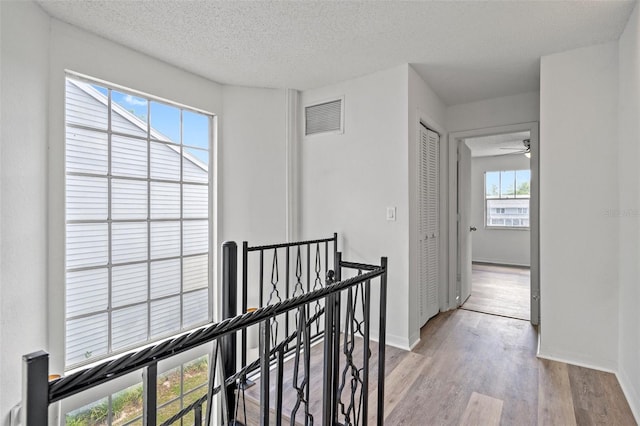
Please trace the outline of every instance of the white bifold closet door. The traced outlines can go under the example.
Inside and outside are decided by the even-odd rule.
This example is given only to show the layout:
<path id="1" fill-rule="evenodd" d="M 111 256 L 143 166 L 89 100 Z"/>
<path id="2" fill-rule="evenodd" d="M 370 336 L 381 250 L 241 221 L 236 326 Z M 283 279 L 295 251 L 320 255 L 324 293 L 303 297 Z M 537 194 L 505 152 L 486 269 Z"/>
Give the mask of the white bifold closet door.
<path id="1" fill-rule="evenodd" d="M 439 152 L 440 142 L 438 134 L 420 125 L 419 199 L 419 281 L 420 303 L 420 325 L 424 325 L 428 320 L 439 312 L 438 290 L 439 274 L 438 268 L 439 262 L 439 178 L 440 174 L 439 167 Z"/>

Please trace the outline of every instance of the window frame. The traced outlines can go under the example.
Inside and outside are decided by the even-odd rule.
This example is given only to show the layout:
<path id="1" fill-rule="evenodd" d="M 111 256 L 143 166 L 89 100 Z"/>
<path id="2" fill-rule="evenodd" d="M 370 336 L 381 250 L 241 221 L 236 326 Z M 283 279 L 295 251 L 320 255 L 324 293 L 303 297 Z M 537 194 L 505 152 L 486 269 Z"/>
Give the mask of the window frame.
<path id="1" fill-rule="evenodd" d="M 510 169 L 508 170 L 487 170 L 483 172 L 483 194 L 484 206 L 483 210 L 484 216 L 484 230 L 530 231 L 531 209 L 531 169 Z M 503 225 L 488 225 L 489 213 L 489 201 L 502 200 L 506 201 L 511 200 L 525 200 L 525 199 L 529 201 L 529 205 L 527 208 L 527 220 L 529 224 L 528 226 L 510 226 L 506 225 L 507 218 L 503 218 Z M 514 176 L 514 197 L 501 197 L 502 179 L 502 173 L 506 172 L 512 172 Z M 487 198 L 487 173 L 500 173 L 500 181 L 498 185 L 499 196 L 495 198 Z M 522 171 L 529 171 L 529 192 L 528 196 L 517 196 L 517 173 Z M 496 209 L 505 210 L 510 207 L 496 207 Z M 522 220 L 522 218 L 512 219 L 514 218 L 509 218 L 513 224 L 513 220 Z M 511 207 L 519 210 L 524 207 Z"/>
<path id="2" fill-rule="evenodd" d="M 214 173 L 216 118 L 214 114 L 111 83 L 72 73 L 66 71 L 64 82 L 64 92 L 63 127 L 64 131 L 63 156 L 63 208 L 62 213 L 65 226 L 63 233 L 63 286 L 64 292 L 62 313 L 63 321 L 62 335 L 64 343 L 62 360 L 65 371 L 75 370 L 161 340 L 169 336 L 190 330 L 211 322 L 215 314 L 212 307 L 214 299 L 213 285 L 215 270 L 215 253 L 216 221 L 214 210 L 216 192 L 215 187 L 217 180 Z M 152 177 L 150 168 L 151 154 L 149 150 L 153 143 L 161 143 L 165 145 L 171 145 L 170 141 L 164 141 L 154 134 L 150 115 L 152 101 L 180 109 L 180 129 L 182 129 L 183 111 L 191 112 L 203 115 L 207 118 L 208 132 L 208 165 L 207 182 L 186 181 L 181 173 L 180 178 L 173 183 L 180 185 L 180 217 L 176 220 L 182 229 L 183 223 L 190 221 L 183 216 L 184 200 L 184 183 L 207 187 L 208 202 L 206 219 L 208 228 L 207 262 L 208 272 L 207 290 L 209 299 L 207 320 L 191 324 L 186 328 L 182 328 L 184 303 L 183 296 L 188 293 L 181 285 L 178 294 L 170 296 L 179 298 L 180 325 L 178 330 L 152 335 L 150 317 L 151 302 L 156 299 L 160 300 L 167 297 L 153 298 L 148 292 L 145 301 L 133 305 L 147 304 L 147 340 L 115 349 L 112 345 L 112 326 L 111 313 L 114 309 L 109 299 L 106 312 L 108 316 L 107 335 L 108 342 L 107 353 L 93 357 L 86 362 L 67 363 L 66 349 L 67 323 L 66 295 L 67 285 L 66 245 L 67 233 L 67 180 L 69 176 L 67 169 L 67 131 L 68 127 L 106 134 L 109 153 L 111 149 L 111 141 L 113 136 L 139 140 L 147 144 L 147 176 L 141 179 L 116 176 L 109 172 L 105 175 L 107 182 L 120 181 L 142 181 L 151 183 L 164 180 Z M 107 129 L 101 129 L 67 123 L 67 93 L 66 84 L 69 79 L 92 85 L 96 85 L 107 89 Z M 143 98 L 147 101 L 146 136 L 138 136 L 115 130 L 111 126 L 114 107 L 111 95 L 114 91 L 127 95 Z M 191 145 L 183 145 L 182 135 L 179 142 L 172 141 L 175 146 L 181 148 L 179 152 L 181 165 Z M 150 214 L 150 193 L 147 186 L 147 218 L 137 222 L 149 224 L 155 223 Z M 146 263 L 148 280 L 151 273 L 150 267 L 152 259 L 147 255 L 146 261 L 132 263 Z M 182 263 L 185 258 L 193 256 L 183 254 L 181 249 L 177 258 Z M 111 224 L 113 219 L 110 214 L 104 222 Z M 109 226 L 109 240 L 111 241 L 113 232 Z M 110 192 L 108 202 L 110 207 L 113 200 Z M 180 234 L 181 248 L 184 235 L 182 230 Z M 111 271 L 112 265 L 109 261 L 106 270 Z M 109 273 L 109 293 L 111 288 L 111 273 Z M 118 308 L 125 309 L 130 306 L 126 304 Z M 131 264 L 126 261 L 119 266 Z M 147 240 L 147 250 L 151 249 Z M 146 233 L 149 239 L 149 227 Z"/>

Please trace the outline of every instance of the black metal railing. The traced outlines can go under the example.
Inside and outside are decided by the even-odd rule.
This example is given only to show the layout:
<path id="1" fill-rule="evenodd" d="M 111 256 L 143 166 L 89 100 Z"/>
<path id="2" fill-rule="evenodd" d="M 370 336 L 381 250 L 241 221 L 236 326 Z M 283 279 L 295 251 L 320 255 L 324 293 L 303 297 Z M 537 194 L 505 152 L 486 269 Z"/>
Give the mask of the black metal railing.
<path id="1" fill-rule="evenodd" d="M 208 392 L 161 424 L 168 425 L 181 420 L 187 414 L 194 413 L 195 424 L 215 424 L 210 407 L 219 406 L 221 424 L 255 424 L 268 425 L 272 421 L 279 426 L 287 416 L 291 424 L 366 425 L 368 420 L 369 359 L 372 355 L 370 348 L 370 317 L 372 302 L 371 285 L 379 280 L 379 307 L 377 393 L 376 424 L 381 425 L 383 421 L 387 259 L 382 258 L 379 266 L 343 262 L 339 252 L 331 259 L 336 271 L 328 269 L 322 286 L 315 289 L 309 284 L 305 293 L 297 295 L 284 291 L 289 297 L 266 304 L 253 311 L 235 315 L 237 283 L 237 251 L 235 243 L 227 242 L 223 246 L 223 312 L 228 318 L 156 344 L 48 382 L 48 353 L 41 351 L 23 356 L 23 426 L 44 425 L 48 424 L 48 405 L 135 371 L 143 371 L 144 395 L 143 424 L 157 425 L 156 411 L 158 362 L 207 343 L 211 345 Z M 236 369 L 236 335 L 255 325 L 259 328 L 259 358 Z M 259 413 L 256 419 L 247 415 L 246 377 L 253 374 L 259 385 Z M 321 411 L 312 409 L 310 402 L 311 381 L 314 373 L 321 375 L 322 391 Z M 314 330 L 321 321 L 323 330 L 317 334 L 323 360 L 323 368 L 314 370 L 311 365 Z M 292 247 L 325 243 L 325 265 L 329 262 L 328 244 L 337 240 L 335 234 L 333 239 L 277 245 L 287 251 Z M 285 317 L 291 320 L 286 335 L 279 339 L 273 339 L 274 321 Z M 341 280 L 343 268 L 355 268 L 359 272 L 355 276 Z M 252 248 L 261 253 L 260 266 L 264 258 L 264 250 L 274 250 L 274 245 Z M 285 406 L 284 397 L 287 392 L 294 395 L 292 406 Z M 359 363 L 354 354 L 356 344 L 362 347 L 362 359 Z M 271 286 L 276 287 L 281 283 L 276 278 Z M 247 288 L 243 279 L 243 300 Z M 291 380 L 285 380 L 285 374 L 292 374 Z M 271 374 L 276 382 L 272 388 Z M 243 258 L 249 252 L 243 250 Z"/>
<path id="2" fill-rule="evenodd" d="M 251 246 L 245 241 L 242 248 L 242 279 L 241 296 L 242 302 L 241 311 L 246 312 L 250 309 L 263 307 L 290 297 L 294 297 L 325 287 L 328 272 L 335 269 L 334 264 L 337 252 L 337 236 L 335 232 L 332 237 L 321 239 L 257 246 Z M 278 334 L 284 332 L 284 336 L 289 336 L 294 319 L 292 314 L 288 314 L 281 318 L 282 323 L 276 318 L 272 321 L 270 335 L 274 342 L 278 341 Z M 247 331 L 244 330 L 241 339 L 241 364 L 246 365 L 248 352 Z M 321 324 L 317 321 L 315 329 L 309 339 L 314 340 L 322 334 Z M 313 307 L 314 313 L 318 313 L 323 307 L 323 301 L 317 301 Z M 284 353 L 289 354 L 295 349 L 288 345 Z M 249 300 L 250 295 L 257 295 L 257 299 Z M 308 309 L 307 318 L 312 313 Z"/>

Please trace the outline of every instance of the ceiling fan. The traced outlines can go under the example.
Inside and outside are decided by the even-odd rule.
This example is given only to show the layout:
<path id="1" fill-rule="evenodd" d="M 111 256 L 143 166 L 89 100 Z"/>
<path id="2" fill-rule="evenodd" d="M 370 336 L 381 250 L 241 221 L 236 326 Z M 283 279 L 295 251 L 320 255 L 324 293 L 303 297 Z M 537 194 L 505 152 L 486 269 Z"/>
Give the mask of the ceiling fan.
<path id="1" fill-rule="evenodd" d="M 502 154 L 504 155 L 517 154 L 524 154 L 527 158 L 531 158 L 531 152 L 530 139 L 524 139 L 523 141 L 522 139 L 523 148 L 515 148 L 503 147 L 499 149 L 514 151 L 508 153 Z"/>

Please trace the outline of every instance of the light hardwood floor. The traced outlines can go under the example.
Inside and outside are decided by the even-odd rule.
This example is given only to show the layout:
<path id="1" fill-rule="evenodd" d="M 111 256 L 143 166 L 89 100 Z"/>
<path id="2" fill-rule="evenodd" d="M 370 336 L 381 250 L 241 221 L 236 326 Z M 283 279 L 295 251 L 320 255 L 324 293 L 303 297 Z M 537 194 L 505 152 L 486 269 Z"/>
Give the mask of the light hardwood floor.
<path id="1" fill-rule="evenodd" d="M 472 286 L 471 295 L 463 305 L 463 309 L 526 320 L 530 320 L 530 268 L 473 263 L 472 268 Z"/>
<path id="2" fill-rule="evenodd" d="M 392 425 L 624 425 L 636 425 L 635 421 L 615 376 L 611 374 L 551 361 L 536 358 L 537 331 L 526 321 L 464 310 L 457 310 L 437 315 L 421 331 L 421 342 L 410 352 L 389 347 L 387 353 L 385 395 L 385 425 Z M 321 346 L 316 346 L 312 352 L 312 369 L 311 410 L 314 415 L 314 424 L 320 424 L 322 353 Z M 377 384 L 372 376 L 369 424 L 375 424 L 375 395 Z M 289 424 L 288 414 L 295 396 L 285 391 L 285 423 Z M 247 400 L 258 397 L 259 386 L 255 386 L 248 391 Z M 371 369 L 374 376 L 377 366 L 374 348 Z M 284 378 L 290 384 L 290 373 Z M 248 424 L 258 424 L 249 420 Z"/>

